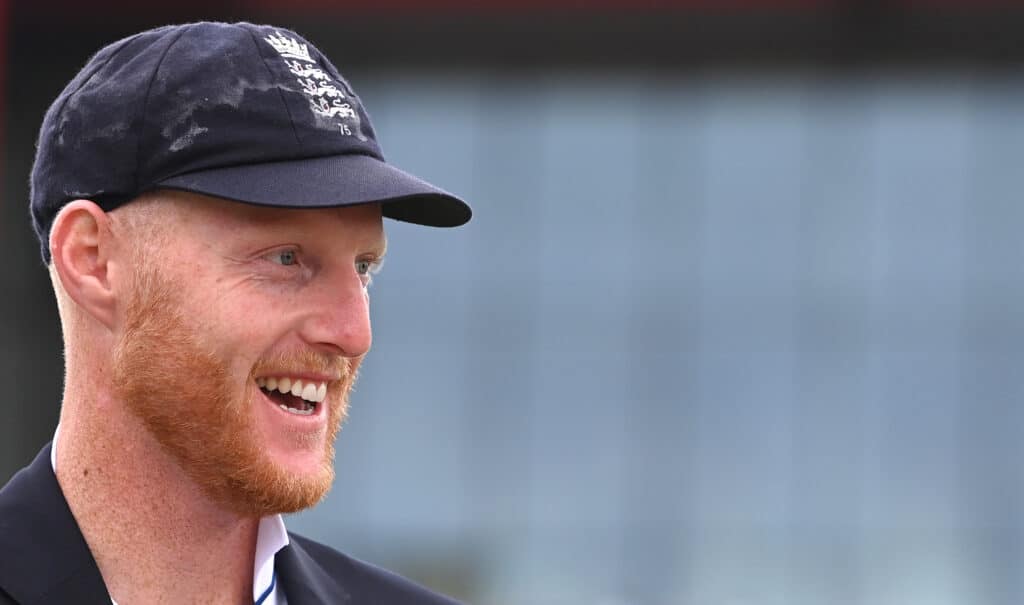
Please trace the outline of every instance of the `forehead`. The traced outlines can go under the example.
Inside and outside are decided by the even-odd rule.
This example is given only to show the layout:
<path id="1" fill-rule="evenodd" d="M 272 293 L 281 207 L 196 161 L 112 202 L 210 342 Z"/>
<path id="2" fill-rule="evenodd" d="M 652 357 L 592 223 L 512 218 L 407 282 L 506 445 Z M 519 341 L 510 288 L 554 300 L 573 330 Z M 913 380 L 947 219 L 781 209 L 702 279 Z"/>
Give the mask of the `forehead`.
<path id="1" fill-rule="evenodd" d="M 285 208 L 260 206 L 182 191 L 160 191 L 150 195 L 133 211 L 152 214 L 150 222 L 158 222 L 162 231 L 172 236 L 210 238 L 218 240 L 249 236 L 259 234 L 289 233 L 300 230 L 312 237 L 328 237 L 332 240 L 350 240 L 363 245 L 384 239 L 383 223 L 380 204 L 365 204 L 352 206 L 320 208 Z M 124 208 L 135 206 L 135 201 Z"/>

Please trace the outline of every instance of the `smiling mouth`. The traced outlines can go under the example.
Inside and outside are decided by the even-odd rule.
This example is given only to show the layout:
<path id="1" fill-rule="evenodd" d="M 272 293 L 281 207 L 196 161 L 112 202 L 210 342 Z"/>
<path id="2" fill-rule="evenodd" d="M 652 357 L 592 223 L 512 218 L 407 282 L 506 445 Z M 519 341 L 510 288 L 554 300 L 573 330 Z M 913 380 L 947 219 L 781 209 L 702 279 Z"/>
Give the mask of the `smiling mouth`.
<path id="1" fill-rule="evenodd" d="M 261 377 L 256 379 L 257 384 L 266 397 L 285 411 L 293 414 L 307 416 L 312 415 L 320 405 L 326 399 L 327 387 L 325 382 L 305 381 L 288 377 Z"/>

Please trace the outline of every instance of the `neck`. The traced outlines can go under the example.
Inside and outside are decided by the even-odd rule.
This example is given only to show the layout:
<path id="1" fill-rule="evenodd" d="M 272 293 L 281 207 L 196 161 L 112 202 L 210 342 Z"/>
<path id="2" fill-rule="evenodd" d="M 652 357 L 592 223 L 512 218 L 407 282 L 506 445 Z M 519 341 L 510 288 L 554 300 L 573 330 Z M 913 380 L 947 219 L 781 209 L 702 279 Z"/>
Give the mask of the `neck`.
<path id="1" fill-rule="evenodd" d="M 238 603 L 251 602 L 254 560 L 259 519 L 242 517 L 213 504 L 126 409 L 108 396 L 75 397 L 69 385 L 62 410 L 60 435 L 57 453 L 57 478 L 70 508 L 97 563 L 111 596 L 122 605 L 138 603 Z"/>

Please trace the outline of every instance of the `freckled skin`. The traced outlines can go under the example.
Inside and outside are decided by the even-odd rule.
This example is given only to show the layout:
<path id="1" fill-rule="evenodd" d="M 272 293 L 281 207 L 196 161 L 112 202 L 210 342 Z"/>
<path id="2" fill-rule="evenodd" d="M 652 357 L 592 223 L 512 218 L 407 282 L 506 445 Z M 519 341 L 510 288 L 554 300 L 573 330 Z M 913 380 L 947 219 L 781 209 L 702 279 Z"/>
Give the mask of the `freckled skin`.
<path id="1" fill-rule="evenodd" d="M 256 530 L 261 515 L 309 506 L 323 496 L 333 475 L 333 441 L 358 364 L 370 346 L 368 299 L 356 260 L 384 252 L 379 206 L 313 210 L 260 209 L 185 193 L 160 193 L 168 212 L 159 214 L 166 241 L 143 263 L 149 270 L 139 273 L 136 248 L 118 239 L 110 248 L 110 280 L 119 301 L 117 318 L 109 328 L 83 312 L 64 324 L 77 333 L 68 334 L 67 377 L 57 455 L 58 481 L 113 597 L 120 603 L 237 603 L 251 600 Z M 257 372 L 297 362 L 343 375 L 329 387 L 328 404 L 332 410 L 321 425 L 292 425 L 289 416 L 262 400 L 253 380 Z M 281 245 L 298 245 L 302 267 L 278 265 L 270 251 Z"/>

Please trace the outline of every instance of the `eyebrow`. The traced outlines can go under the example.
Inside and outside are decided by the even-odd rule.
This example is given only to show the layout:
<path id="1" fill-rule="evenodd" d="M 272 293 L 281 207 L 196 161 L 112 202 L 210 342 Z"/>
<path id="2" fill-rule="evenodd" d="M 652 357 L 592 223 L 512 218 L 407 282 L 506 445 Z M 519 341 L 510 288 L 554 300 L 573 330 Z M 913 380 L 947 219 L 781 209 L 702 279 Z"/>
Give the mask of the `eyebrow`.
<path id="1" fill-rule="evenodd" d="M 244 220 L 247 226 L 261 228 L 277 228 L 284 224 L 288 223 L 290 219 L 286 215 L 273 212 L 261 212 L 264 208 L 271 209 L 278 209 L 281 207 L 271 207 L 253 206 L 255 213 L 247 215 L 243 215 L 242 220 Z M 386 234 L 382 227 L 380 241 L 374 243 L 369 246 L 369 251 L 380 257 L 386 256 L 388 246 Z M 339 209 L 346 208 L 342 205 Z M 291 208 L 283 208 L 287 210 Z"/>

